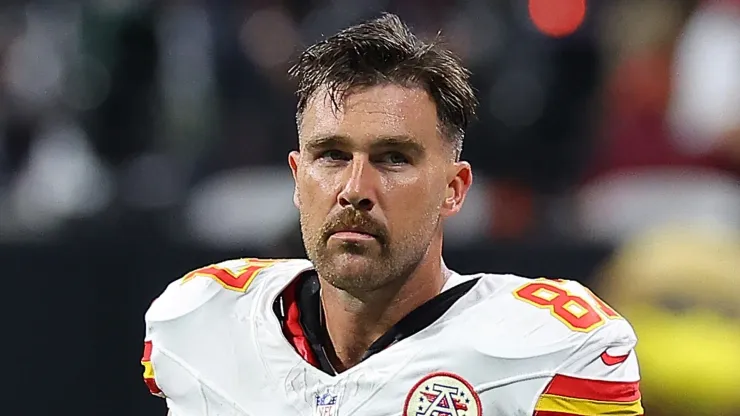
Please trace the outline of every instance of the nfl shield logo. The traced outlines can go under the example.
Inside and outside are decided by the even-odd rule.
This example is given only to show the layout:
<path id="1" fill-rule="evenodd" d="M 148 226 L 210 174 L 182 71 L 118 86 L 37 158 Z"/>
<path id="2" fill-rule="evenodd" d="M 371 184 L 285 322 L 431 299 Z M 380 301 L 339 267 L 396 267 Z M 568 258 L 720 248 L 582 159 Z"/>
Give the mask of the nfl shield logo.
<path id="1" fill-rule="evenodd" d="M 327 391 L 325 393 L 315 396 L 315 416 L 338 416 L 338 396 L 330 393 L 331 392 Z"/>

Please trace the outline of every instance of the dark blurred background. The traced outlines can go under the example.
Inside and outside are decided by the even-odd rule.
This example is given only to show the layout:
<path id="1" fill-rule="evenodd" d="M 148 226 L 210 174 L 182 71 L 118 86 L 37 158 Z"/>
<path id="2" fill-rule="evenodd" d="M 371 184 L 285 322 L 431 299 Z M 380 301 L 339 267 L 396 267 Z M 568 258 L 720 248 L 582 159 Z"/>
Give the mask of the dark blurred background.
<path id="1" fill-rule="evenodd" d="M 479 119 L 467 134 L 463 156 L 473 164 L 476 180 L 462 213 L 447 224 L 446 261 L 459 272 L 511 272 L 532 276 L 567 277 L 587 283 L 628 317 L 638 331 L 645 407 L 650 415 L 740 416 L 740 0 L 552 0 L 549 5 L 537 0 L 210 0 L 109 0 L 81 1 L 5 0 L 0 7 L 0 263 L 3 267 L 6 374 L 3 383 L 2 415 L 165 415 L 163 401 L 149 396 L 140 378 L 144 312 L 165 285 L 193 268 L 233 257 L 303 257 L 286 157 L 296 145 L 293 87 L 285 72 L 301 47 L 384 10 L 398 13 L 422 37 L 433 37 L 438 30 L 471 70 L 481 103 Z"/>

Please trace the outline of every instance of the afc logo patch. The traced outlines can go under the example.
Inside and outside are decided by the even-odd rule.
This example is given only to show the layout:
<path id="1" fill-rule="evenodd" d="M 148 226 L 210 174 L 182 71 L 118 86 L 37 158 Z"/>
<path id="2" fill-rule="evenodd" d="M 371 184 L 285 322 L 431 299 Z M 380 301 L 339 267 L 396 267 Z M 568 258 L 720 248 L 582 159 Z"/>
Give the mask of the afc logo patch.
<path id="1" fill-rule="evenodd" d="M 423 378 L 412 388 L 407 397 L 404 407 L 404 416 L 482 416 L 482 408 L 479 396 L 470 384 L 459 376 L 455 374 L 443 372 L 431 373 Z"/>

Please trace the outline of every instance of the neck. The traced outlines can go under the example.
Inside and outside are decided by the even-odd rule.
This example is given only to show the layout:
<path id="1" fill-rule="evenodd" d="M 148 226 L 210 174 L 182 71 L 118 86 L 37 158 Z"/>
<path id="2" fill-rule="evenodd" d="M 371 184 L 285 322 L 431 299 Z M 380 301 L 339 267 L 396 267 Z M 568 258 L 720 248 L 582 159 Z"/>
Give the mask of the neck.
<path id="1" fill-rule="evenodd" d="M 362 357 L 373 343 L 404 317 L 412 311 L 440 293 L 449 272 L 442 262 L 440 256 L 428 256 L 407 279 L 403 279 L 396 285 L 390 285 L 365 296 L 361 299 L 322 281 L 322 302 L 326 318 L 326 327 L 331 343 L 327 348 L 327 353 L 335 369 L 341 372 L 359 363 Z"/>

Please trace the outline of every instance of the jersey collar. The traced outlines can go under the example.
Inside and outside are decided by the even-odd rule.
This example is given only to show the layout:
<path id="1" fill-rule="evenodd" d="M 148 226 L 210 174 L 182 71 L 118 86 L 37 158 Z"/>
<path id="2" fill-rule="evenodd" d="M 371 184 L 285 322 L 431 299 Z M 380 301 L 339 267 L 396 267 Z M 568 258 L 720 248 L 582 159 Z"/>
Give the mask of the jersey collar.
<path id="1" fill-rule="evenodd" d="M 287 287 L 275 303 L 274 310 L 282 324 L 284 334 L 299 354 L 308 362 L 329 375 L 337 375 L 326 354 L 325 347 L 330 341 L 324 322 L 320 296 L 320 282 L 315 271 L 311 270 L 303 273 Z M 450 287 L 446 287 L 444 291 L 412 311 L 373 343 L 362 357 L 361 362 L 382 351 L 390 346 L 423 330 L 442 316 L 457 301 L 472 289 L 480 278 L 476 278 L 462 282 Z"/>

